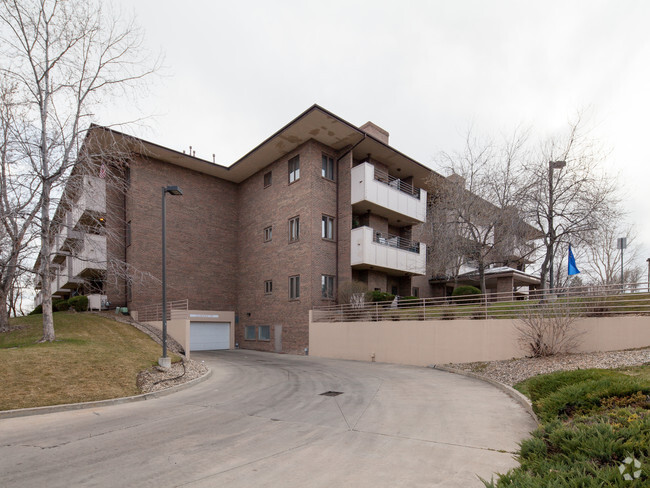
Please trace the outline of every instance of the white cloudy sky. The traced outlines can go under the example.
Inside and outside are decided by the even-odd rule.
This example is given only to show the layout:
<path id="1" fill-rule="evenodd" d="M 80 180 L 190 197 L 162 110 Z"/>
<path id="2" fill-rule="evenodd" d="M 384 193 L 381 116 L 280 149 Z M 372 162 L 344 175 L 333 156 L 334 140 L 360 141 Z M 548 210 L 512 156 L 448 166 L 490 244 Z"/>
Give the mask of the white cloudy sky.
<path id="1" fill-rule="evenodd" d="M 123 128 L 130 133 L 178 150 L 194 146 L 197 156 L 229 165 L 315 102 L 357 126 L 371 120 L 390 132 L 391 146 L 430 166 L 439 150 L 452 151 L 462 146 L 462 135 L 469 125 L 483 134 L 499 134 L 523 123 L 541 137 L 560 130 L 578 110 L 587 110 L 594 132 L 611 151 L 607 164 L 619 176 L 630 221 L 636 228 L 643 266 L 650 255 L 650 145 L 647 138 L 650 99 L 650 1 L 487 1 L 483 0 L 433 1 L 226 1 L 116 0 L 127 12 L 134 12 L 144 32 L 148 49 L 165 53 L 163 75 L 138 97 L 138 104 L 110 105 L 97 113 L 98 123 L 111 124 L 152 114 L 144 123 Z"/>

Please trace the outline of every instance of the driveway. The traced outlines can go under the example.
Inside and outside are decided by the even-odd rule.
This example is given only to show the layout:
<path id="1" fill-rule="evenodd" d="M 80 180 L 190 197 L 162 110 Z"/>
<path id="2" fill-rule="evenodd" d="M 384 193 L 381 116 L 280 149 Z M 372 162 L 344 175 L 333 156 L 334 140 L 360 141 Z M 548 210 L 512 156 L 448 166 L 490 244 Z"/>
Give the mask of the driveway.
<path id="1" fill-rule="evenodd" d="M 476 475 L 489 479 L 494 471 L 504 471 L 516 465 L 512 455 L 520 442 L 536 425 L 519 404 L 494 387 L 474 379 L 425 368 L 271 354 L 239 350 L 192 354 L 194 360 L 204 360 L 214 372 L 210 379 L 191 388 L 162 398 L 127 404 L 28 417 L 0 420 L 0 487 L 136 486 L 141 487 L 374 487 L 483 487 Z M 342 392 L 336 396 L 320 395 L 329 391 Z"/>

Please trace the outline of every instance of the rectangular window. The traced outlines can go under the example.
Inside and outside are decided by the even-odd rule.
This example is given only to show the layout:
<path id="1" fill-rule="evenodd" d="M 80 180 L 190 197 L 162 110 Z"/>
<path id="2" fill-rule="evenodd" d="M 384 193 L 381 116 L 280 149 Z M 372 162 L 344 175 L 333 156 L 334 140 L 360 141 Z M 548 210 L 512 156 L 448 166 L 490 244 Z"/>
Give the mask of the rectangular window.
<path id="1" fill-rule="evenodd" d="M 300 296 L 300 277 L 299 275 L 297 276 L 293 276 L 289 277 L 289 298 L 293 300 L 294 299 L 298 299 Z"/>
<path id="2" fill-rule="evenodd" d="M 333 235 L 334 227 L 334 218 L 328 216 L 322 215 L 322 238 L 327 239 L 334 239 L 334 233 Z"/>
<path id="3" fill-rule="evenodd" d="M 272 172 L 270 171 L 264 174 L 264 188 L 271 186 L 272 182 Z"/>
<path id="4" fill-rule="evenodd" d="M 321 277 L 322 293 L 322 297 L 326 299 L 334 299 L 334 276 L 322 275 Z"/>
<path id="5" fill-rule="evenodd" d="M 420 298 L 419 297 L 419 288 L 417 287 L 413 287 L 412 290 L 412 296 Z"/>
<path id="6" fill-rule="evenodd" d="M 264 228 L 264 242 L 268 242 L 272 240 L 272 226 L 271 226 Z"/>
<path id="7" fill-rule="evenodd" d="M 133 300 L 133 295 L 132 297 L 133 291 L 131 282 L 127 282 L 126 288 L 127 286 L 127 301 L 129 301 L 129 302 Z"/>
<path id="8" fill-rule="evenodd" d="M 266 325 L 263 325 L 258 327 L 258 339 L 264 341 L 270 341 L 270 326 Z"/>
<path id="9" fill-rule="evenodd" d="M 289 242 L 298 241 L 300 236 L 300 226 L 299 217 L 295 217 L 289 220 Z"/>
<path id="10" fill-rule="evenodd" d="M 272 280 L 266 280 L 264 283 L 264 288 L 265 294 L 271 294 L 272 292 Z"/>
<path id="11" fill-rule="evenodd" d="M 295 156 L 295 157 L 289 160 L 288 165 L 289 179 L 289 183 L 292 183 L 296 181 L 300 178 L 300 165 L 299 156 Z"/>
<path id="12" fill-rule="evenodd" d="M 255 326 L 245 326 L 245 340 L 255 340 L 256 336 L 255 330 Z"/>
<path id="13" fill-rule="evenodd" d="M 334 181 L 334 159 L 328 156 L 324 155 L 322 157 L 322 177 Z"/>

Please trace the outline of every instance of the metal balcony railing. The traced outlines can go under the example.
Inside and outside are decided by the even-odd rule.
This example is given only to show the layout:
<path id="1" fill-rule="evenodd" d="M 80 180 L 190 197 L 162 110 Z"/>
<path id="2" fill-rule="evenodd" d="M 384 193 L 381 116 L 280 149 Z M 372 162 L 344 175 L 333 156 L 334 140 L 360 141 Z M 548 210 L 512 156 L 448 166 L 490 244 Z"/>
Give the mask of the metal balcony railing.
<path id="1" fill-rule="evenodd" d="M 650 288 L 647 282 L 642 283 L 586 286 L 580 287 L 558 288 L 550 290 L 531 290 L 526 296 L 514 291 L 481 295 L 476 295 L 414 299 L 399 299 L 395 301 L 375 302 L 368 301 L 362 293 L 350 303 L 317 307 L 313 308 L 313 322 L 387 321 L 416 320 L 491 319 L 515 319 L 533 315 L 585 317 L 599 317 L 635 315 L 644 316 L 650 315 Z"/>
<path id="2" fill-rule="evenodd" d="M 418 242 L 414 241 L 390 234 L 378 232 L 374 232 L 373 237 L 373 242 L 383 245 L 396 248 L 407 251 L 417 253 L 419 254 L 420 250 L 420 246 Z"/>
<path id="3" fill-rule="evenodd" d="M 420 199 L 420 189 L 411 185 L 411 184 L 406 183 L 400 179 L 392 176 L 387 173 L 380 170 L 375 167 L 374 170 L 374 179 L 398 190 L 415 198 Z"/>

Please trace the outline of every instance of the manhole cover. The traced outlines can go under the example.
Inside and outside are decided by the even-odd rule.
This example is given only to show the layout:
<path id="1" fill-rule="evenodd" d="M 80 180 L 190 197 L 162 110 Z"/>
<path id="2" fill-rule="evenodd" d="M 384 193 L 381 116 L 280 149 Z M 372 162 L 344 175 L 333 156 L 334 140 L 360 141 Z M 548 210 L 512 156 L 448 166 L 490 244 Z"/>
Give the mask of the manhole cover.
<path id="1" fill-rule="evenodd" d="M 332 397 L 337 396 L 342 394 L 343 392 L 332 391 L 328 391 L 320 394 L 322 396 L 330 396 Z"/>

